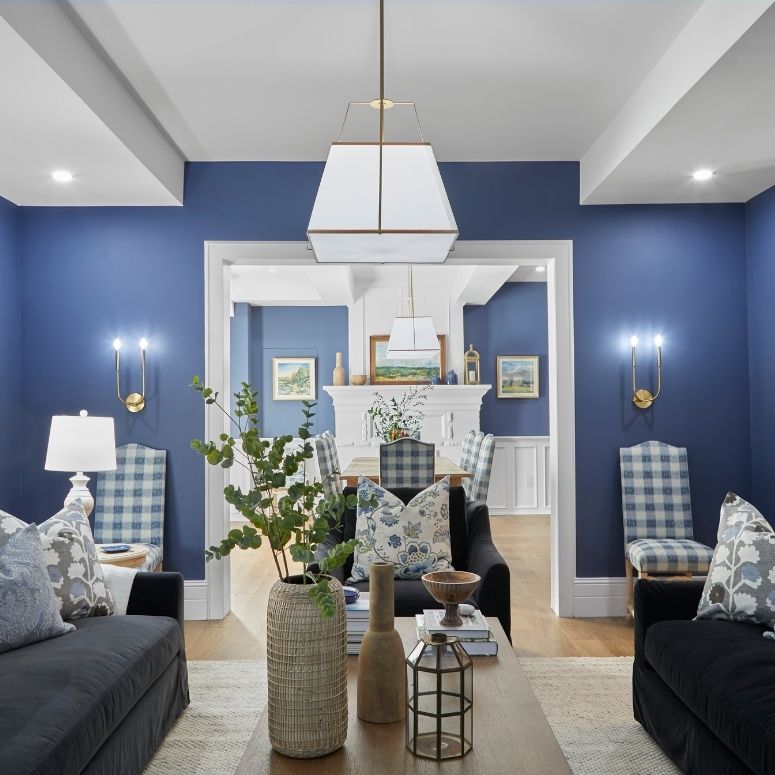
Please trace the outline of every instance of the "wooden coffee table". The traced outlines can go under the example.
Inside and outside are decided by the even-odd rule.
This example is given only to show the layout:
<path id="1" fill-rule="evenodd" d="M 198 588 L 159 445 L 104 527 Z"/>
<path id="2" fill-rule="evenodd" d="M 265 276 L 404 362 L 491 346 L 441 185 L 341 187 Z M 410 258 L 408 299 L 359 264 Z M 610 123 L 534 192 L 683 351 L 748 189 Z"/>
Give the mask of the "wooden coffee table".
<path id="1" fill-rule="evenodd" d="M 359 775 L 446 774 L 571 775 L 571 771 L 522 669 L 497 619 L 489 619 L 501 650 L 497 657 L 475 657 L 474 664 L 473 750 L 463 758 L 439 763 L 414 757 L 406 748 L 405 722 L 390 724 L 371 724 L 360 721 L 356 713 L 356 689 L 357 657 L 348 657 L 349 720 L 348 737 L 343 748 L 325 757 L 307 760 L 287 758 L 272 751 L 268 737 L 266 708 L 262 714 L 237 770 L 240 774 L 296 775 L 300 773 L 313 773 L 317 775 Z M 396 627 L 402 638 L 406 653 L 416 644 L 415 621 L 411 618 L 396 619 Z"/>

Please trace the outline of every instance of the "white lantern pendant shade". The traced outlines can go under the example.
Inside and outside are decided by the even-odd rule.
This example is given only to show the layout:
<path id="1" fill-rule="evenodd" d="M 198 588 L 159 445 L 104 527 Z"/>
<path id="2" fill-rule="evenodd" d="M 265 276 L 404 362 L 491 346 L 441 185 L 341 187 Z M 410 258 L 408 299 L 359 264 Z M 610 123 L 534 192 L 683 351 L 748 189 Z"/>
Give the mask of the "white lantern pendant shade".
<path id="1" fill-rule="evenodd" d="M 431 317 L 427 316 L 419 317 L 395 317 L 388 344 L 387 352 L 388 358 L 399 359 L 417 359 L 431 357 L 440 351 L 439 341 Z"/>
<path id="2" fill-rule="evenodd" d="M 308 229 L 308 237 L 318 262 L 439 263 L 445 261 L 458 235 L 457 227 L 431 145 L 426 143 L 397 143 L 382 145 L 382 197 L 380 203 L 380 143 L 334 143 L 331 148 L 314 205 Z"/>

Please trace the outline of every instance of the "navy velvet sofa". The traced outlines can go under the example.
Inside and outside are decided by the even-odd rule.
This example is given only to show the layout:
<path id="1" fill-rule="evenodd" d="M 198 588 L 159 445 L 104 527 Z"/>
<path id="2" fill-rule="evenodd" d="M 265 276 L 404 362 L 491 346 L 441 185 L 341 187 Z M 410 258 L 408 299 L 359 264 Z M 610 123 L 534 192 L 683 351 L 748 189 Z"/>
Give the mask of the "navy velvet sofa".
<path id="1" fill-rule="evenodd" d="M 487 505 L 483 502 L 467 502 L 464 489 L 460 486 L 451 486 L 449 499 L 450 513 L 450 536 L 452 563 L 455 569 L 474 572 L 482 578 L 470 601 L 478 606 L 484 615 L 498 618 L 507 636 L 511 641 L 510 571 L 507 564 L 493 543 Z M 427 591 L 421 580 L 397 580 L 395 584 L 395 615 L 401 617 L 413 616 L 422 613 L 424 609 L 439 608 L 438 604 Z M 333 529 L 326 542 L 319 547 L 318 554 L 323 555 L 332 545 L 354 538 L 357 514 L 355 509 L 346 509 L 343 516 L 343 530 Z M 413 488 L 396 488 L 392 491 L 402 502 L 407 503 L 422 490 Z M 342 568 L 333 573 L 343 584 L 350 574 L 353 561 L 351 556 Z M 352 584 L 363 591 L 368 591 L 368 581 Z M 346 487 L 344 491 L 345 495 L 357 494 L 356 488 Z"/>
<path id="2" fill-rule="evenodd" d="M 765 628 L 749 624 L 706 620 L 693 622 L 704 585 L 703 581 L 647 580 L 638 581 L 635 588 L 635 656 L 633 672 L 633 700 L 635 717 L 673 761 L 688 775 L 774 775 L 775 767 L 775 641 L 762 637 Z"/>
<path id="3" fill-rule="evenodd" d="M 178 573 L 137 573 L 125 616 L 94 617 L 75 621 L 76 632 L 0 654 L 0 771 L 5 775 L 113 775 L 141 773 L 172 724 L 189 703 L 183 631 L 183 578 Z"/>

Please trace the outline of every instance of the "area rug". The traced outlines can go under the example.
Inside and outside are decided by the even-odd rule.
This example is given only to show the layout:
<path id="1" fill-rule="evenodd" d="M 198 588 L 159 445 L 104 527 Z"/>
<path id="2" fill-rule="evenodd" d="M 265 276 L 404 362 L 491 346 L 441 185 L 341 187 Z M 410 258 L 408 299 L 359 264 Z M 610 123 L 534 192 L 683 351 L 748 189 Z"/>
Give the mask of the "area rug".
<path id="1" fill-rule="evenodd" d="M 631 658 L 525 658 L 520 660 L 544 712 L 575 775 L 681 775 L 633 718 L 631 707 Z M 146 775 L 229 775 L 236 770 L 266 702 L 265 662 L 259 661 L 234 661 L 189 661 L 191 704 L 170 732 L 146 771 Z"/>

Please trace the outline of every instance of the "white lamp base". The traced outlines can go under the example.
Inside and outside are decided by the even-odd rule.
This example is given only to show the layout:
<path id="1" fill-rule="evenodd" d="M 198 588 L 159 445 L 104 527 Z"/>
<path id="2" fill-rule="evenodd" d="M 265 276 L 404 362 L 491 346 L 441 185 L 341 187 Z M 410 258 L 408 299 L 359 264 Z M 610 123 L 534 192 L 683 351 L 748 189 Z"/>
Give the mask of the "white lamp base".
<path id="1" fill-rule="evenodd" d="M 94 500 L 87 486 L 90 478 L 82 472 L 78 472 L 69 479 L 73 485 L 64 502 L 64 506 L 67 506 L 77 499 L 82 502 L 87 518 L 92 511 L 94 506 Z"/>

